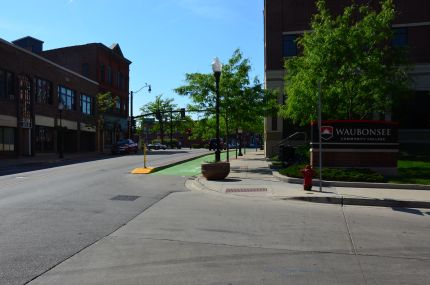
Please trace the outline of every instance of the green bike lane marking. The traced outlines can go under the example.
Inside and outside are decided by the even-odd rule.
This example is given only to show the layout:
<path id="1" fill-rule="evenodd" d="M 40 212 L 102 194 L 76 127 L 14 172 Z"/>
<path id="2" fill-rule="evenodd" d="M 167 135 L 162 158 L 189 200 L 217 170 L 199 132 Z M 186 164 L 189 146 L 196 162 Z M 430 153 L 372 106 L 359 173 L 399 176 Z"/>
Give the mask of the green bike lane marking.
<path id="1" fill-rule="evenodd" d="M 153 173 L 150 175 L 163 175 L 184 176 L 193 176 L 197 175 L 201 173 L 201 164 L 207 162 L 214 161 L 215 154 L 211 154 L 186 162 L 169 167 Z M 226 160 L 226 152 L 221 152 L 221 160 L 224 161 Z M 234 159 L 235 152 L 230 150 L 230 159 Z"/>

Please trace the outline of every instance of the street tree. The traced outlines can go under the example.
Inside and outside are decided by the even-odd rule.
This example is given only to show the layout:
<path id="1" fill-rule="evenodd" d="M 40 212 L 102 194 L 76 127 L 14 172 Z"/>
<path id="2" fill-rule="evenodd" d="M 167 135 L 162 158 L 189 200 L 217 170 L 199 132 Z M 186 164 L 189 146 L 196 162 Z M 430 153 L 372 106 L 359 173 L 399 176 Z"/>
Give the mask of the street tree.
<path id="1" fill-rule="evenodd" d="M 316 4 L 318 13 L 313 16 L 311 23 L 311 31 L 306 33 L 296 41 L 302 54 L 285 61 L 286 74 L 285 79 L 285 91 L 287 98 L 285 105 L 281 106 L 279 114 L 302 126 L 317 118 L 318 87 L 320 84 L 322 92 L 322 110 L 324 119 L 363 119 L 374 113 L 384 113 L 391 108 L 393 100 L 408 89 L 408 69 L 406 49 L 394 47 L 392 43 L 393 34 L 392 25 L 396 15 L 395 8 L 392 0 L 381 0 L 379 10 L 372 9 L 367 5 L 353 5 L 346 7 L 341 15 L 335 16 L 331 15 L 324 0 L 318 0 Z"/>
<path id="2" fill-rule="evenodd" d="M 147 103 L 147 104 L 140 108 L 142 114 L 154 113 L 158 124 L 154 124 L 153 132 L 160 132 L 160 137 L 161 141 L 164 145 L 164 139 L 165 127 L 170 119 L 170 110 L 176 110 L 177 106 L 174 102 L 174 98 L 163 99 L 161 94 L 156 96 L 155 100 L 151 102 Z M 141 123 L 142 125 L 143 118 L 141 118 Z M 179 116 L 178 114 L 173 116 Z"/>
<path id="3" fill-rule="evenodd" d="M 108 92 L 104 93 L 100 93 L 96 95 L 96 108 L 98 129 L 97 136 L 99 151 L 103 151 L 104 147 L 104 118 L 105 114 L 113 109 L 115 102 L 111 92 Z"/>
<path id="4" fill-rule="evenodd" d="M 221 125 L 224 123 L 226 133 L 229 134 L 231 129 L 243 128 L 249 131 L 259 131 L 263 123 L 263 114 L 264 92 L 258 78 L 250 79 L 251 65 L 249 59 L 244 58 L 241 51 L 237 49 L 227 63 L 223 65 L 220 82 L 220 114 L 222 118 Z M 190 97 L 193 103 L 188 106 L 189 111 L 199 111 L 203 113 L 207 119 L 200 122 L 201 129 L 207 128 L 204 126 L 210 126 L 211 120 L 215 115 L 215 105 L 216 99 L 214 74 L 210 73 L 186 73 L 185 78 L 186 84 L 175 89 L 176 94 Z"/>

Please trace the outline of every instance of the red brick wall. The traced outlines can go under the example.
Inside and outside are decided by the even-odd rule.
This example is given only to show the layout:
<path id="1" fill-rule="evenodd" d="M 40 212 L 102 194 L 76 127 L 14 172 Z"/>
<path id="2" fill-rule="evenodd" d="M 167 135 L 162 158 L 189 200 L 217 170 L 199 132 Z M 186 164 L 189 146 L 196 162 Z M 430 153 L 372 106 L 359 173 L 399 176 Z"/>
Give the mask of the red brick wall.
<path id="1" fill-rule="evenodd" d="M 36 114 L 55 117 L 58 112 L 58 85 L 62 85 L 75 91 L 78 96 L 76 104 L 78 110 L 68 110 L 63 112 L 64 118 L 77 121 L 82 117 L 79 107 L 79 96 L 81 92 L 94 97 L 98 91 L 98 85 L 64 70 L 42 60 L 30 54 L 24 52 L 0 42 L 0 54 L 2 55 L 0 63 L 0 68 L 8 70 L 14 73 L 16 80 L 17 75 L 26 75 L 32 80 L 36 77 L 51 81 L 52 95 L 53 100 L 51 105 L 41 104 L 34 104 Z M 10 110 L 10 103 L 4 104 L 2 102 L 0 112 L 3 114 L 13 114 Z M 15 86 L 16 96 L 17 96 L 18 86 Z"/>
<path id="2" fill-rule="evenodd" d="M 18 83 L 17 79 L 18 75 L 22 75 L 26 76 L 30 79 L 31 85 L 32 102 L 36 102 L 35 97 L 33 79 L 37 77 L 51 82 L 51 88 L 52 104 L 43 104 L 33 103 L 33 127 L 35 115 L 41 115 L 53 118 L 57 120 L 59 116 L 58 105 L 58 86 L 61 85 L 76 91 L 76 110 L 64 110 L 62 113 L 62 118 L 80 123 L 83 122 L 96 125 L 96 117 L 84 115 L 80 111 L 80 93 L 95 97 L 98 91 L 98 84 L 73 73 L 63 69 L 38 57 L 31 53 L 23 51 L 15 46 L 0 41 L 0 68 L 14 73 L 15 79 L 15 101 L 0 101 L 0 114 L 9 115 L 18 117 L 17 114 Z M 20 128 L 18 126 L 17 139 L 18 155 L 22 150 L 18 149 L 23 138 Z"/>
<path id="3" fill-rule="evenodd" d="M 129 107 L 129 88 L 128 84 L 129 72 L 129 62 L 114 52 L 109 48 L 101 44 L 86 44 L 88 45 L 74 46 L 45 51 L 41 54 L 45 57 L 48 58 L 81 74 L 82 74 L 82 66 L 84 63 L 88 63 L 89 78 L 99 83 L 99 92 L 111 92 L 115 96 L 119 96 L 126 109 L 114 114 L 125 118 L 128 117 Z M 109 66 L 111 67 L 113 78 L 112 84 L 109 84 L 100 77 L 102 63 L 105 67 L 105 78 L 107 75 L 107 71 Z M 121 72 L 124 77 L 124 88 L 120 89 L 117 83 L 117 72 Z"/>

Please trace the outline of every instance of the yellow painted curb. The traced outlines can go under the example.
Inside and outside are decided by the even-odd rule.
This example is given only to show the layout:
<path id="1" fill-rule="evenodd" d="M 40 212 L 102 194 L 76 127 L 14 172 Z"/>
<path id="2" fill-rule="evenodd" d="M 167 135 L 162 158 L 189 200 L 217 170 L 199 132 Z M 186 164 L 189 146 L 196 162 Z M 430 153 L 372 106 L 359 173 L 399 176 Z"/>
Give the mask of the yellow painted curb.
<path id="1" fill-rule="evenodd" d="M 130 172 L 133 174 L 150 174 L 154 169 L 155 168 L 151 168 L 147 167 L 148 168 L 136 168 L 132 171 Z"/>

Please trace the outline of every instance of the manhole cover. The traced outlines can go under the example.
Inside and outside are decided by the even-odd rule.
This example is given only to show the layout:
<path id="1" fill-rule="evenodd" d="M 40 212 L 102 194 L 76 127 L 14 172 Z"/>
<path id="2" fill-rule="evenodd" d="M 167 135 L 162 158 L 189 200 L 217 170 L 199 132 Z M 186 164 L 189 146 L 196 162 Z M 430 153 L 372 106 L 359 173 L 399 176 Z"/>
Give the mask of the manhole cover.
<path id="1" fill-rule="evenodd" d="M 116 196 L 110 199 L 112 200 L 129 201 L 134 201 L 140 197 L 140 196 L 123 195 L 120 195 Z"/>
<path id="2" fill-rule="evenodd" d="M 267 192 L 267 188 L 227 188 L 226 191 L 226 193 L 241 192 Z"/>

